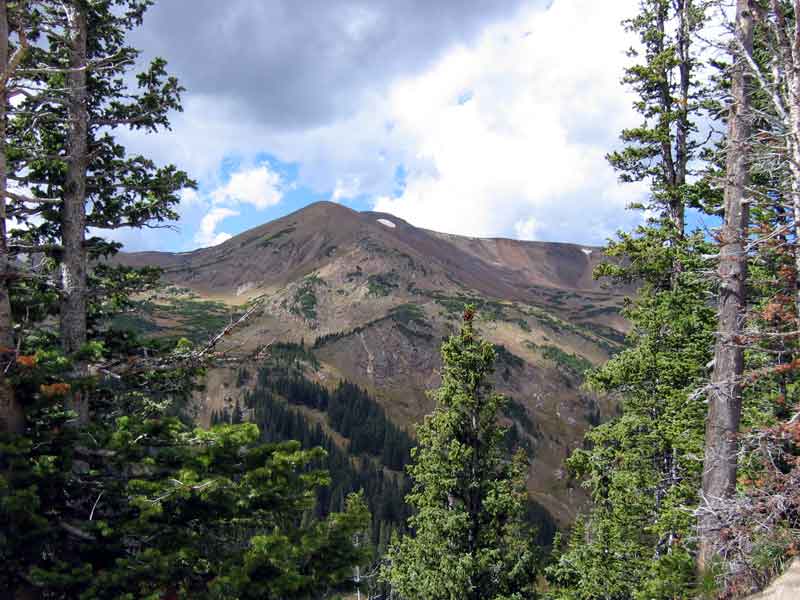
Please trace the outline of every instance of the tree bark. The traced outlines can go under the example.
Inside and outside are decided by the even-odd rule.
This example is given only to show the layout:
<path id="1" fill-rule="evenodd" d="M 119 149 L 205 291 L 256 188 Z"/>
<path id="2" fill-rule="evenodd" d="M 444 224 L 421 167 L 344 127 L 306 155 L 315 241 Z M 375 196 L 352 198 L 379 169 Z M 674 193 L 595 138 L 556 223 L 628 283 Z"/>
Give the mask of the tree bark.
<path id="1" fill-rule="evenodd" d="M 3 68 L 4 81 L 0 83 L 0 354 L 7 354 L 9 358 L 13 357 L 14 340 L 13 331 L 13 323 L 9 293 L 10 260 L 8 246 L 6 223 L 6 198 L 4 194 L 7 188 L 6 131 L 7 83 L 8 71 L 11 67 L 9 59 L 9 29 L 6 0 L 0 0 L 0 64 Z M 0 373 L 0 433 L 21 433 L 24 429 L 24 411 L 15 396 L 14 389 L 2 373 Z"/>
<path id="2" fill-rule="evenodd" d="M 70 3 L 68 10 L 70 37 L 70 68 L 67 80 L 69 95 L 68 111 L 69 117 L 69 127 L 67 143 L 68 166 L 61 215 L 62 239 L 61 289 L 62 293 L 60 323 L 63 350 L 69 355 L 79 351 L 87 342 L 87 259 L 85 246 L 86 214 L 86 177 L 88 157 L 87 32 L 86 11 L 76 3 Z M 72 395 L 72 408 L 78 414 L 78 424 L 86 424 L 88 420 L 88 403 L 86 397 L 78 391 Z M 77 366 L 78 374 L 85 369 L 79 362 Z"/>
<path id="3" fill-rule="evenodd" d="M 692 6 L 692 0 L 679 0 L 676 6 L 678 21 L 677 49 L 679 60 L 679 80 L 678 117 L 676 125 L 675 144 L 675 167 L 671 213 L 671 219 L 680 237 L 684 237 L 685 229 L 685 202 L 684 198 L 689 158 L 689 150 L 688 146 L 690 129 L 689 114 L 691 75 L 691 58 L 690 51 L 691 37 L 690 10 Z"/>
<path id="4" fill-rule="evenodd" d="M 703 504 L 699 519 L 700 543 L 698 566 L 701 572 L 708 569 L 714 557 L 720 527 L 714 516 L 714 509 L 735 490 L 737 467 L 737 441 L 741 412 L 741 379 L 743 371 L 743 349 L 738 339 L 743 325 L 747 271 L 746 247 L 748 234 L 749 211 L 745 195 L 749 180 L 748 147 L 751 132 L 749 78 L 742 52 L 753 52 L 753 19 L 748 0 L 736 0 L 736 45 L 732 75 L 732 101 L 729 109 L 728 142 L 724 196 L 724 221 L 720 235 L 719 292 L 719 329 L 716 345 L 705 437 L 705 451 L 702 484 Z"/>
<path id="5" fill-rule="evenodd" d="M 784 60 L 783 71 L 787 79 L 786 83 L 787 103 L 789 110 L 789 134 L 787 138 L 787 146 L 792 179 L 791 187 L 795 234 L 795 307 L 798 326 L 800 326 L 800 71 L 800 23 L 794 23 L 795 35 L 790 36 L 790 32 L 786 31 L 785 41 L 791 40 L 791 48 L 785 48 L 781 54 Z M 795 0 L 794 5 L 795 15 L 800 15 L 800 0 Z M 778 24 L 786 24 L 782 19 Z"/>

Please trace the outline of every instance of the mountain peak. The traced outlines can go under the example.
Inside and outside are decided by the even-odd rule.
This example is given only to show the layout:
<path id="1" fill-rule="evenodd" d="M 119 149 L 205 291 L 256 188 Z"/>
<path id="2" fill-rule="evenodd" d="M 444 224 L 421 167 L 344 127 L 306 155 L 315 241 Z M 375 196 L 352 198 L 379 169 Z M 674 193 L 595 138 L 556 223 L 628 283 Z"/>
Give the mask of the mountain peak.
<path id="1" fill-rule="evenodd" d="M 583 252 L 580 246 L 569 244 L 523 242 L 509 239 L 483 239 L 441 234 L 416 227 L 391 214 L 369 211 L 359 212 L 335 202 L 321 201 L 306 206 L 292 213 L 244 232 L 217 246 L 184 253 L 144 253 L 119 256 L 120 262 L 133 265 L 156 264 L 166 269 L 166 278 L 176 285 L 224 297 L 239 296 L 244 288 L 255 294 L 260 290 L 275 289 L 313 272 L 348 273 L 359 267 L 368 276 L 382 278 L 389 274 L 400 279 L 392 285 L 433 289 L 458 287 L 492 297 L 530 302 L 538 296 L 541 288 L 595 290 L 600 286 L 592 277 L 592 270 L 603 258 L 602 252 Z M 408 265 L 418 265 L 416 271 Z"/>

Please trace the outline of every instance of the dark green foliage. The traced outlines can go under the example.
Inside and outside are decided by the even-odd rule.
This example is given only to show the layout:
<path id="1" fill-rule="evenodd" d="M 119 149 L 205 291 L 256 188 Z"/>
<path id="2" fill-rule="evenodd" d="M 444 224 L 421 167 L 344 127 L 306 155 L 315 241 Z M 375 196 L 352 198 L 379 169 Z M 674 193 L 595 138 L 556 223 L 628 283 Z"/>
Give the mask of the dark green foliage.
<path id="1" fill-rule="evenodd" d="M 386 415 L 384 410 L 363 390 L 348 382 L 342 382 L 331 395 L 328 407 L 328 416 L 332 427 L 351 441 L 350 449 L 354 454 L 366 453 L 381 457 L 383 464 L 395 470 L 402 470 L 408 460 L 413 443 L 410 437 L 391 422 Z"/>
<path id="2" fill-rule="evenodd" d="M 696 133 L 709 92 L 700 78 L 704 70 L 694 36 L 704 27 L 709 3 L 686 0 L 641 0 L 637 13 L 623 24 L 640 42 L 629 54 L 634 63 L 626 69 L 623 80 L 636 94 L 634 107 L 641 116 L 640 125 L 621 131 L 622 147 L 606 157 L 624 182 L 647 182 L 650 193 L 644 201 L 631 207 L 650 211 L 643 225 L 611 242 L 606 253 L 617 261 L 599 266 L 596 275 L 642 286 L 623 312 L 633 326 L 626 348 L 588 377 L 591 387 L 621 397 L 621 415 L 589 432 L 585 449 L 575 452 L 567 462 L 572 471 L 583 478 L 592 500 L 591 510 L 577 522 L 563 551 L 548 570 L 554 597 L 567 600 L 694 598 L 695 594 L 695 509 L 699 502 L 706 406 L 699 391 L 704 387 L 716 329 L 711 259 L 715 251 L 702 232 L 686 232 L 686 210 L 709 201 L 715 192 L 694 170 L 701 164 L 699 158 L 709 140 Z M 601 327 L 590 326 L 602 335 Z"/>
<path id="3" fill-rule="evenodd" d="M 279 239 L 292 233 L 296 230 L 296 225 L 291 225 L 291 226 L 284 228 L 273 234 L 266 236 L 262 238 L 257 238 L 252 241 L 258 241 L 258 247 L 266 248 L 272 245 L 272 243 Z"/>
<path id="4" fill-rule="evenodd" d="M 623 346 L 627 343 L 626 336 L 617 330 L 610 327 L 591 322 L 582 322 L 581 327 L 594 333 L 602 339 L 600 345 L 613 354 L 621 349 L 619 348 Z"/>
<path id="5" fill-rule="evenodd" d="M 536 426 L 524 406 L 512 398 L 509 398 L 509 401 L 503 409 L 503 414 L 513 421 L 517 425 L 518 425 L 529 435 L 535 437 L 538 435 Z"/>
<path id="6" fill-rule="evenodd" d="M 368 276 L 367 281 L 369 295 L 374 296 L 388 296 L 391 292 L 399 287 L 399 276 L 394 270 L 386 273 L 374 274 Z"/>
<path id="7" fill-rule="evenodd" d="M 314 354 L 303 344 L 297 344 L 289 342 L 276 342 L 270 345 L 267 363 L 270 369 L 280 369 L 282 372 L 301 371 L 306 365 L 313 370 L 318 370 L 320 365 L 318 360 Z"/>
<path id="8" fill-rule="evenodd" d="M 169 112 L 181 110 L 182 88 L 176 78 L 168 75 L 164 59 L 156 58 L 140 74 L 129 73 L 141 52 L 127 44 L 127 33 L 139 25 L 151 2 L 144 0 L 113 0 L 82 5 L 87 23 L 87 61 L 101 61 L 104 67 L 87 69 L 86 80 L 88 131 L 86 217 L 86 226 L 102 230 L 128 226 L 138 228 L 177 218 L 175 210 L 182 189 L 196 185 L 186 174 L 173 165 L 159 166 L 147 157 L 129 154 L 114 136 L 119 127 L 151 133 L 169 127 Z M 52 101 L 41 104 L 34 95 L 26 98 L 9 127 L 17 146 L 12 161 L 27 168 L 17 181 L 20 185 L 29 186 L 34 196 L 63 199 L 67 194 L 68 168 L 72 159 L 66 151 L 71 122 L 67 115 L 69 80 L 67 72 L 42 69 L 27 72 L 28 84 L 42 89 Z M 28 226 L 14 233 L 20 243 L 56 246 L 61 243 L 61 224 L 58 205 L 48 205 L 33 211 L 17 204 L 9 211 Z M 68 35 L 46 34 L 36 31 L 32 34 L 34 41 L 22 66 L 62 66 L 70 63 Z M 115 253 L 120 245 L 97 236 L 85 241 L 90 257 Z M 38 2 L 39 14 L 51 19 L 63 19 L 64 7 Z M 38 214 L 42 219 L 30 219 Z"/>
<path id="9" fill-rule="evenodd" d="M 99 449 L 63 446 L 69 440 L 49 431 L 42 439 L 47 446 L 6 455 L 15 466 L 0 493 L 0 519 L 24 527 L 26 531 L 9 529 L 0 550 L 5 559 L 0 577 L 13 588 L 15 578 L 23 575 L 50 598 L 130 598 L 173 593 L 189 598 L 309 598 L 349 578 L 351 565 L 363 560 L 363 551 L 350 546 L 351 535 L 365 528 L 368 515 L 362 502 L 354 497 L 341 513 L 324 522 L 302 521 L 302 514 L 314 508 L 315 490 L 329 481 L 326 473 L 305 467 L 325 454 L 320 450 L 301 450 L 297 442 L 269 445 L 257 443 L 259 432 L 254 425 L 223 426 L 210 431 L 190 430 L 174 419 L 152 419 L 138 422 L 123 416 Z M 72 502 L 64 503 L 64 491 Z"/>
<path id="10" fill-rule="evenodd" d="M 689 597 L 694 585 L 693 507 L 697 506 L 704 432 L 705 404 L 695 393 L 703 384 L 713 342 L 715 315 L 707 300 L 711 284 L 702 273 L 705 266 L 702 256 L 708 253 L 706 243 L 696 237 L 667 249 L 658 242 L 662 233 L 642 230 L 640 238 L 624 238 L 626 253 L 640 252 L 642 268 L 649 269 L 661 259 L 668 265 L 679 259 L 684 268 L 665 290 L 655 287 L 662 281 L 659 269 L 652 272 L 652 280 L 624 313 L 634 325 L 629 347 L 589 376 L 591 385 L 600 390 L 619 393 L 622 397 L 622 415 L 588 433 L 589 449 L 576 451 L 567 463 L 574 473 L 583 478 L 592 498 L 592 511 L 575 525 L 566 549 L 549 569 L 550 580 L 559 587 L 558 598 L 579 599 Z M 672 258 L 658 256 L 668 252 Z"/>
<path id="11" fill-rule="evenodd" d="M 323 347 L 327 344 L 332 343 L 340 339 L 346 338 L 355 335 L 364 331 L 381 320 L 381 319 L 377 321 L 373 321 L 346 331 L 341 331 L 323 335 L 318 337 L 315 341 L 312 347 L 314 349 L 318 349 Z"/>
<path id="12" fill-rule="evenodd" d="M 502 365 L 514 368 L 522 368 L 524 365 L 524 361 L 519 357 L 507 349 L 504 345 L 494 344 L 493 348 L 495 352 L 497 362 Z"/>
<path id="13" fill-rule="evenodd" d="M 115 329 L 128 331 L 138 334 L 158 333 L 164 330 L 156 324 L 157 318 L 173 323 L 168 330 L 173 341 L 180 337 L 184 337 L 197 344 L 207 342 L 210 337 L 241 316 L 241 312 L 221 302 L 202 300 L 188 296 L 179 296 L 171 294 L 160 294 L 147 300 L 133 300 L 125 310 L 114 315 L 111 324 Z"/>
<path id="14" fill-rule="evenodd" d="M 440 292 L 423 292 L 432 297 L 435 301 L 446 309 L 451 315 L 460 317 L 463 311 L 465 304 L 471 304 L 475 306 L 480 315 L 480 318 L 491 321 L 494 320 L 507 320 L 506 310 L 507 306 L 497 301 L 465 294 L 458 294 L 455 296 L 448 296 Z"/>
<path id="15" fill-rule="evenodd" d="M 132 598 L 175 593 L 178 597 L 211 598 L 313 597 L 349 579 L 351 566 L 366 558 L 367 547 L 357 550 L 351 544 L 353 534 L 365 530 L 370 517 L 360 499 L 338 504 L 344 512 L 321 521 L 302 517 L 314 511 L 317 491 L 329 484 L 329 475 L 313 466 L 326 456 L 320 449 L 300 450 L 299 443 L 262 444 L 256 425 L 227 425 L 203 432 L 186 425 L 175 415 L 192 389 L 196 368 L 183 368 L 176 357 L 167 370 L 126 371 L 121 380 L 64 381 L 71 371 L 70 362 L 57 351 L 38 349 L 29 367 L 14 374 L 15 391 L 27 399 L 29 428 L 26 436 L 4 441 L 0 481 L 0 521 L 5 535 L 0 536 L 0 585 L 4 590 L 32 584 L 50 598 Z M 63 408 L 64 386 L 92 391 L 93 421 L 86 431 L 65 425 L 74 416 Z M 94 340 L 87 350 L 110 358 L 115 351 L 136 361 L 132 348 L 143 347 L 134 337 L 126 341 L 114 335 L 114 346 Z M 237 405 L 224 422 L 243 422 L 243 407 Z M 146 354 L 154 357 L 160 350 L 151 344 Z"/>
<path id="16" fill-rule="evenodd" d="M 560 367 L 566 370 L 579 378 L 583 378 L 584 374 L 593 367 L 592 363 L 579 355 L 568 353 L 555 346 L 547 345 L 542 347 L 542 356 L 545 358 L 554 362 Z"/>
<path id="17" fill-rule="evenodd" d="M 410 512 L 403 499 L 408 487 L 408 480 L 400 474 L 391 474 L 371 460 L 361 461 L 352 461 L 349 454 L 340 449 L 322 429 L 319 424 L 313 425 L 298 412 L 279 399 L 268 389 L 260 387 L 247 396 L 246 404 L 253 412 L 253 419 L 260 427 L 263 439 L 270 442 L 289 440 L 299 440 L 304 448 L 322 447 L 327 453 L 315 463 L 330 474 L 330 483 L 317 489 L 316 516 L 322 517 L 333 511 L 340 511 L 344 500 L 351 492 L 362 491 L 372 516 L 371 534 L 376 553 L 380 556 L 385 549 L 385 542 L 389 539 L 380 540 L 381 530 L 386 534 L 402 528 Z"/>
<path id="18" fill-rule="evenodd" d="M 150 0 L 31 2 L 32 50 L 25 59 L 27 89 L 40 90 L 49 97 L 44 105 L 27 93 L 11 129 L 15 145 L 12 168 L 32 196 L 57 199 L 27 207 L 17 201 L 9 212 L 26 225 L 15 233 L 18 243 L 47 245 L 34 279 L 22 279 L 11 289 L 16 320 L 16 354 L 2 373 L 25 409 L 26 430 L 0 439 L 0 596 L 61 600 L 195 598 L 201 599 L 316 598 L 347 587 L 353 566 L 367 560 L 370 548 L 353 543 L 369 526 L 369 514 L 360 496 L 344 497 L 325 518 L 314 518 L 317 491 L 329 484 L 329 476 L 314 465 L 326 455 L 320 448 L 301 449 L 299 442 L 263 443 L 257 426 L 244 422 L 244 408 L 237 404 L 224 425 L 205 431 L 190 426 L 186 406 L 204 365 L 189 341 L 141 340 L 133 332 L 114 329 L 114 318 L 140 309 L 131 299 L 153 287 L 161 274 L 155 269 L 133 269 L 97 260 L 114 253 L 120 245 L 97 237 L 86 240 L 81 228 L 108 229 L 155 226 L 174 217 L 181 190 L 195 184 L 174 166 L 159 167 L 143 156 L 129 156 L 112 135 L 119 125 L 152 132 L 168 125 L 167 114 L 180 108 L 180 87 L 159 58 L 134 79 L 127 74 L 139 53 L 125 44 L 127 31 L 139 24 Z M 93 262 L 87 280 L 79 268 L 69 283 L 79 301 L 70 306 L 78 342 L 66 357 L 52 328 L 61 290 L 53 290 L 57 270 L 66 265 L 67 248 L 74 265 L 83 264 L 85 248 Z M 189 335 L 199 340 L 230 321 L 208 317 L 219 307 L 181 298 L 171 304 Z M 67 70 L 85 16 L 89 68 L 70 69 L 86 75 L 86 84 L 73 85 Z M 71 91 L 88 96 L 78 102 L 87 111 L 86 154 L 70 148 L 70 128 L 81 121 L 82 109 L 67 110 Z M 40 17 L 52 23 L 50 34 L 37 31 Z M 86 406 L 79 420 L 72 406 Z M 88 332 L 79 324 L 88 318 Z M 92 290 L 84 300 L 82 288 Z"/>
<path id="19" fill-rule="evenodd" d="M 407 326 L 401 323 L 396 324 L 396 329 L 402 333 L 413 342 L 415 339 L 420 340 L 425 343 L 429 343 L 433 341 L 435 337 L 434 335 L 426 331 L 421 331 Z"/>
<path id="20" fill-rule="evenodd" d="M 290 306 L 290 311 L 294 314 L 301 316 L 310 321 L 316 320 L 317 316 L 317 308 L 318 300 L 315 291 L 316 287 L 323 282 L 317 275 L 310 275 L 305 278 L 295 291 L 292 298 L 292 302 Z"/>
<path id="21" fill-rule="evenodd" d="M 499 412 L 506 403 L 502 397 L 492 393 L 489 383 L 495 359 L 493 346 L 477 339 L 472 328 L 472 309 L 468 309 L 461 334 L 452 336 L 442 347 L 443 368 L 442 385 L 436 393 L 437 408 L 418 429 L 418 445 L 413 452 L 413 464 L 408 468 L 415 485 L 406 499 L 417 511 L 408 521 L 414 535 L 405 536 L 392 546 L 385 575 L 396 593 L 408 598 L 429 599 L 508 599 L 533 597 L 536 562 L 524 524 L 526 463 L 519 453 L 513 461 L 503 451 L 504 430 L 497 423 Z"/>
<path id="22" fill-rule="evenodd" d="M 425 328 L 431 328 L 430 323 L 426 320 L 424 311 L 416 304 L 407 303 L 398 306 L 392 309 L 389 314 L 395 322 L 406 325 L 414 325 Z"/>
<path id="23" fill-rule="evenodd" d="M 318 337 L 313 345 L 313 349 L 318 349 L 329 343 L 358 334 L 373 326 L 390 320 L 395 323 L 395 327 L 410 338 L 418 338 L 425 342 L 433 341 L 433 335 L 427 332 L 433 327 L 426 319 L 423 311 L 415 304 L 403 304 L 392 309 L 387 315 L 346 331 L 335 332 Z"/>
<path id="24" fill-rule="evenodd" d="M 356 265 L 355 270 L 348 272 L 345 277 L 347 282 L 351 282 L 363 276 L 364 274 L 362 269 L 360 265 Z"/>
<path id="25" fill-rule="evenodd" d="M 259 388 L 278 394 L 292 404 L 302 405 L 326 413 L 331 427 L 350 441 L 349 451 L 355 455 L 364 454 L 379 458 L 385 466 L 395 470 L 402 470 L 407 461 L 413 442 L 409 436 L 390 421 L 382 407 L 363 390 L 352 383 L 342 381 L 332 393 L 322 386 L 305 378 L 301 371 L 288 371 L 283 368 L 262 368 L 259 374 Z"/>

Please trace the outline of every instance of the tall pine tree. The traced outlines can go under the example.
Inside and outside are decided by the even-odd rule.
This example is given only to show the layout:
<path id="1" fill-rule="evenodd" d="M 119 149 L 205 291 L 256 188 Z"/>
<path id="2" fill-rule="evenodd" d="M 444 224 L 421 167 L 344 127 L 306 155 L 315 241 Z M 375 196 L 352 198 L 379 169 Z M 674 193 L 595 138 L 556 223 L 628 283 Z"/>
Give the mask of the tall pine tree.
<path id="1" fill-rule="evenodd" d="M 64 354 L 73 356 L 84 350 L 92 323 L 90 291 L 103 294 L 103 282 L 91 281 L 98 272 L 89 270 L 90 260 L 116 252 L 120 245 L 99 237 L 88 238 L 88 230 L 152 227 L 177 216 L 174 210 L 181 189 L 195 185 L 184 172 L 171 165 L 160 167 L 144 156 L 129 156 L 124 147 L 115 140 L 114 130 L 123 127 L 154 132 L 169 126 L 168 113 L 180 109 L 181 85 L 166 72 L 164 59 L 155 59 L 146 70 L 136 76 L 136 90 L 128 86 L 128 75 L 139 52 L 127 44 L 126 33 L 139 24 L 152 0 L 105 0 L 96 2 L 37 0 L 29 14 L 34 24 L 32 41 L 18 71 L 25 87 L 36 90 L 36 94 L 26 94 L 9 129 L 13 157 L 9 170 L 9 184 L 28 190 L 28 194 L 10 196 L 9 213 L 27 225 L 12 234 L 10 248 L 18 253 L 43 253 L 57 264 L 60 336 Z M 88 423 L 89 409 L 87 396 L 76 390 L 71 399 L 80 424 Z M 85 362 L 75 359 L 76 377 L 85 375 Z"/>
<path id="2" fill-rule="evenodd" d="M 427 600 L 442 599 L 494 600 L 532 598 L 536 569 L 536 556 L 523 522 L 526 499 L 524 455 L 504 456 L 503 429 L 497 421 L 506 400 L 493 392 L 489 380 L 494 368 L 495 354 L 492 344 L 479 340 L 473 326 L 474 309 L 467 307 L 460 333 L 449 338 L 442 346 L 443 369 L 441 387 L 434 393 L 438 406 L 418 429 L 418 446 L 414 450 L 409 471 L 414 483 L 406 501 L 417 510 L 408 523 L 414 534 L 405 536 L 391 548 L 385 577 L 400 596 Z"/>
<path id="3" fill-rule="evenodd" d="M 626 70 L 624 81 L 638 94 L 634 106 L 643 118 L 641 126 L 622 131 L 623 149 L 608 155 L 623 182 L 646 181 L 650 187 L 650 197 L 639 207 L 649 210 L 646 224 L 612 242 L 606 252 L 619 261 L 601 266 L 598 275 L 641 285 L 637 295 L 623 311 L 633 326 L 628 348 L 588 377 L 598 391 L 619 395 L 622 415 L 588 433 L 586 449 L 576 452 L 568 462 L 574 473 L 583 478 L 592 498 L 591 508 L 572 533 L 566 549 L 548 571 L 560 598 L 682 598 L 694 584 L 693 509 L 700 483 L 705 405 L 696 392 L 704 386 L 715 324 L 714 312 L 707 301 L 713 289 L 707 274 L 713 249 L 701 233 L 686 231 L 686 210 L 707 198 L 711 187 L 691 170 L 704 149 L 696 132 L 706 91 L 699 75 L 702 69 L 693 43 L 705 23 L 705 3 L 694 0 L 642 0 L 639 13 L 625 24 L 639 36 L 639 47 L 630 54 L 640 60 Z"/>

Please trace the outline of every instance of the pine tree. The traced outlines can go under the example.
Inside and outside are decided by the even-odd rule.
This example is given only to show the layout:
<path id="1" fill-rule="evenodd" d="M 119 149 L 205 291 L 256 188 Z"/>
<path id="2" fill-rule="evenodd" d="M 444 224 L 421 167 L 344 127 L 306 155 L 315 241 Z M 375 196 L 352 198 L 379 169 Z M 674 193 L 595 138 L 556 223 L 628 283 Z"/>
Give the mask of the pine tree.
<path id="1" fill-rule="evenodd" d="M 589 376 L 589 383 L 596 391 L 617 394 L 621 402 L 621 415 L 587 434 L 587 448 L 575 452 L 567 463 L 591 493 L 592 505 L 548 572 L 558 598 L 670 598 L 686 596 L 694 583 L 693 508 L 697 505 L 701 471 L 697 457 L 702 454 L 705 405 L 698 391 L 704 387 L 715 325 L 714 310 L 709 305 L 714 283 L 707 276 L 714 250 L 701 232 L 686 232 L 686 210 L 717 197 L 707 182 L 691 170 L 706 149 L 695 134 L 707 91 L 699 75 L 703 69 L 693 48 L 695 36 L 705 26 L 705 3 L 692 0 L 643 0 L 638 14 L 625 25 L 639 36 L 641 48 L 630 55 L 641 60 L 627 69 L 623 80 L 638 94 L 634 105 L 644 120 L 639 127 L 622 131 L 624 148 L 608 155 L 623 182 L 646 181 L 650 186 L 650 198 L 640 207 L 651 211 L 646 223 L 632 232 L 624 232 L 608 246 L 607 254 L 619 260 L 599 267 L 597 275 L 639 285 L 637 297 L 628 302 L 623 313 L 633 325 L 627 349 Z"/>
<path id="2" fill-rule="evenodd" d="M 465 312 L 463 325 L 459 334 L 451 336 L 442 346 L 443 369 L 441 387 L 434 393 L 438 407 L 418 428 L 418 446 L 414 449 L 409 470 L 414 486 L 405 500 L 417 511 L 407 522 L 414 534 L 405 536 L 391 547 L 385 578 L 401 597 L 427 599 L 517 599 L 533 597 L 536 556 L 523 522 L 526 497 L 524 455 L 504 456 L 504 430 L 497 421 L 506 399 L 492 392 L 489 378 L 494 369 L 495 353 L 492 345 L 478 339 L 473 327 L 474 310 L 470 307 Z"/>
<path id="3" fill-rule="evenodd" d="M 581 478 L 591 497 L 591 509 L 570 534 L 567 546 L 547 572 L 559 598 L 581 600 L 618 598 L 667 599 L 689 597 L 694 584 L 693 508 L 697 505 L 700 483 L 705 405 L 696 392 L 704 387 L 714 332 L 714 308 L 708 304 L 711 283 L 702 275 L 703 255 L 710 252 L 709 244 L 692 237 L 693 245 L 680 245 L 680 255 L 665 257 L 664 265 L 679 261 L 683 267 L 670 290 L 655 292 L 647 285 L 624 313 L 633 325 L 629 347 L 588 377 L 593 388 L 621 394 L 621 415 L 593 429 L 586 437 L 587 448 L 576 451 L 567 462 L 572 472 Z"/>
<path id="4" fill-rule="evenodd" d="M 8 359 L 13 355 L 14 341 L 14 324 L 12 314 L 9 283 L 13 275 L 6 220 L 8 215 L 7 209 L 9 164 L 7 139 L 8 107 L 20 62 L 28 50 L 27 33 L 27 25 L 24 21 L 21 7 L 9 7 L 7 0 L 1 0 L 0 5 L 0 66 L 2 70 L 0 81 L 0 359 Z M 0 384 L 0 432 L 21 432 L 24 427 L 24 410 L 14 393 L 12 386 L 4 377 Z M 18 42 L 15 49 L 11 44 L 11 31 L 15 31 Z M 16 22 L 15 27 L 11 17 L 15 12 Z"/>
<path id="5" fill-rule="evenodd" d="M 126 73 L 138 52 L 125 44 L 126 32 L 140 22 L 150 0 L 31 0 L 31 43 L 16 72 L 15 87 L 27 92 L 9 120 L 5 150 L 9 185 L 27 188 L 26 194 L 6 194 L 8 215 L 28 225 L 12 232 L 7 244 L 10 255 L 40 253 L 42 269 L 31 277 L 15 277 L 9 290 L 15 323 L 14 349 L 3 374 L 26 413 L 22 434 L 0 436 L 0 589 L 18 597 L 75 598 L 187 597 L 196 598 L 301 598 L 322 596 L 348 580 L 352 566 L 365 560 L 366 548 L 355 548 L 351 539 L 368 526 L 369 514 L 359 497 L 342 498 L 342 512 L 312 522 L 301 518 L 313 509 L 318 490 L 330 484 L 328 475 L 316 467 L 324 453 L 321 449 L 300 450 L 298 443 L 266 444 L 255 424 L 223 425 L 204 432 L 190 427 L 184 409 L 203 365 L 184 339 L 176 345 L 117 332 L 109 325 L 114 315 L 130 306 L 131 296 L 157 283 L 159 273 L 154 268 L 141 271 L 93 260 L 118 249 L 115 243 L 87 236 L 87 228 L 147 227 L 173 217 L 180 189 L 194 184 L 172 165 L 161 168 L 142 156 L 128 156 L 111 134 L 116 127 L 126 126 L 154 131 L 168 125 L 167 112 L 179 108 L 180 85 L 166 74 L 164 62 L 158 58 L 137 80 L 139 91 L 128 91 Z M 60 323 L 60 336 L 53 332 L 52 322 Z"/>
<path id="6" fill-rule="evenodd" d="M 126 78 L 139 52 L 126 43 L 126 33 L 140 23 L 151 2 L 147 0 L 106 0 L 99 2 L 37 0 L 32 16 L 36 24 L 33 40 L 18 70 L 26 88 L 38 90 L 36 94 L 26 95 L 9 129 L 15 157 L 8 178 L 15 186 L 30 189 L 29 196 L 12 195 L 8 212 L 27 225 L 13 234 L 10 247 L 20 253 L 44 252 L 57 266 L 60 335 L 64 354 L 77 355 L 89 340 L 92 315 L 88 309 L 91 293 L 104 294 L 105 281 L 98 274 L 114 276 L 112 267 L 90 271 L 90 260 L 116 252 L 120 245 L 98 237 L 87 238 L 87 229 L 106 230 L 127 227 L 158 227 L 160 222 L 177 217 L 173 207 L 178 203 L 180 190 L 195 185 L 184 172 L 171 165 L 159 167 L 144 156 L 128 156 L 124 147 L 115 140 L 114 131 L 121 127 L 154 132 L 169 126 L 168 113 L 179 109 L 182 89 L 175 78 L 167 75 L 164 59 L 155 59 L 146 71 L 136 76 L 137 90 L 130 90 Z M 80 423 L 88 423 L 89 409 L 87 395 L 75 390 L 71 398 Z M 75 360 L 76 378 L 85 375 L 86 364 Z"/>

